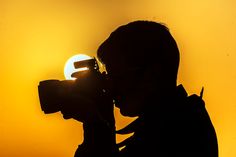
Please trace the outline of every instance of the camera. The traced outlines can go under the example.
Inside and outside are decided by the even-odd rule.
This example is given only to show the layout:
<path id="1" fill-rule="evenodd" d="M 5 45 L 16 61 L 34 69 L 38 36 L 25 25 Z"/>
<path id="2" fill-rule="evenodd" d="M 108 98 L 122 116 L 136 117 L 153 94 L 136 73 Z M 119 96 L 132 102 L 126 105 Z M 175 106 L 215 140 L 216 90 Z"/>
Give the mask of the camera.
<path id="1" fill-rule="evenodd" d="M 105 75 L 99 71 L 99 67 L 95 57 L 94 58 L 86 60 L 75 62 L 74 63 L 74 67 L 77 69 L 82 68 L 86 68 L 86 70 L 74 72 L 71 76 L 77 79 L 73 80 L 61 80 L 53 79 L 41 81 L 39 82 L 38 89 L 39 98 L 42 111 L 46 114 L 54 113 L 60 111 L 61 111 L 68 107 L 68 105 L 82 105 L 78 103 L 70 103 L 71 101 L 70 99 L 71 95 L 78 96 L 78 100 L 83 97 L 89 98 L 92 97 L 97 97 L 103 95 L 105 90 L 104 85 Z"/>

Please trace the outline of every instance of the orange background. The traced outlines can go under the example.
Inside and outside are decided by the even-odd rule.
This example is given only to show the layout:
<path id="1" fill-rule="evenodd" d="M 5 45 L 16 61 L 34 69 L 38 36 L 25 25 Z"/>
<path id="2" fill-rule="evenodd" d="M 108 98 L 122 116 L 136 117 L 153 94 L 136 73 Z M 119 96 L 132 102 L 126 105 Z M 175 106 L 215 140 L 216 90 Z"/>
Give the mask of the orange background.
<path id="1" fill-rule="evenodd" d="M 204 97 L 207 109 L 217 132 L 220 152 L 220 157 L 236 157 L 236 151 L 236 98 L 236 17 L 235 2 L 231 0 L 200 0 L 196 1 L 182 0 L 167 0 L 163 1 L 153 0 L 119 0 L 113 1 L 103 0 L 0 0 L 0 7 L 0 79 L 0 157 L 72 157 L 77 146 L 83 140 L 81 123 L 73 120 L 64 120 L 60 113 L 46 115 L 41 111 L 37 91 L 38 81 L 54 78 L 64 80 L 63 70 L 66 60 L 73 55 L 82 53 L 94 56 L 98 47 L 116 27 L 134 20 L 143 19 L 166 23 L 177 42 L 181 53 L 181 57 L 178 83 L 182 83 L 189 93 L 199 93 L 202 87 L 205 86 Z M 116 109 L 115 113 L 118 129 L 129 123 L 132 119 L 121 117 Z M 118 136 L 118 141 L 125 137 Z"/>

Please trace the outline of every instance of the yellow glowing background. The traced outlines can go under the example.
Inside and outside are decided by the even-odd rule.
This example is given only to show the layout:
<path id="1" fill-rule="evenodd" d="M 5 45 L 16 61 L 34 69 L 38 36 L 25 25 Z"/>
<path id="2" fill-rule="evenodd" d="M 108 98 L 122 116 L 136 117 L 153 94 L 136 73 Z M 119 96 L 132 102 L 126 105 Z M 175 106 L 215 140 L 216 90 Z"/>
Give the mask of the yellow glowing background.
<path id="1" fill-rule="evenodd" d="M 46 115 L 41 111 L 37 91 L 37 86 L 39 81 L 53 78 L 64 79 L 63 70 L 66 60 L 73 55 L 81 53 L 94 56 L 99 45 L 118 26 L 137 19 L 153 20 L 166 23 L 177 42 L 181 53 L 181 59 L 178 82 L 183 84 L 189 93 L 199 93 L 202 87 L 205 86 L 204 97 L 207 109 L 217 132 L 220 152 L 220 157 L 236 157 L 236 45 L 236 2 L 232 0 L 167 0 L 163 1 L 157 0 L 117 0 L 113 1 L 105 0 L 0 0 L 0 7 L 0 80 L 0 157 L 72 157 L 77 146 L 83 140 L 81 123 L 71 120 L 64 121 L 60 113 Z M 121 117 L 116 109 L 117 128 L 119 129 L 131 121 L 131 119 Z M 118 141 L 125 137 L 117 137 Z"/>

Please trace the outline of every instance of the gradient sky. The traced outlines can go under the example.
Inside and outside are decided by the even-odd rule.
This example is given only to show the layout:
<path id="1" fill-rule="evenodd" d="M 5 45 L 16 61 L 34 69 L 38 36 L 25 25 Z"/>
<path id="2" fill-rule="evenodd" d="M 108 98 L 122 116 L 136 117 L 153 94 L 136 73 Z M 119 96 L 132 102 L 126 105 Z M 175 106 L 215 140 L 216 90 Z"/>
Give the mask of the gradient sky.
<path id="1" fill-rule="evenodd" d="M 236 2 L 232 0 L 167 0 L 163 1 L 157 0 L 51 0 L 0 0 L 0 63 L 1 67 L 0 80 L 0 157 L 72 157 L 77 146 L 83 140 L 81 123 L 73 120 L 64 120 L 60 113 L 46 115 L 41 111 L 38 97 L 37 86 L 39 81 L 52 78 L 64 80 L 63 71 L 65 61 L 73 55 L 81 53 L 94 56 L 97 48 L 108 36 L 113 30 L 119 26 L 135 20 L 152 20 L 164 23 L 168 26 L 179 47 L 181 55 L 178 82 L 184 85 L 189 94 L 199 93 L 203 85 L 205 89 L 203 98 L 217 133 L 219 143 L 220 157 L 236 157 L 236 151 L 236 43 Z M 129 123 L 133 119 L 121 117 L 117 109 L 115 111 L 118 129 Z M 124 137 L 119 136 L 116 140 L 121 141 Z"/>

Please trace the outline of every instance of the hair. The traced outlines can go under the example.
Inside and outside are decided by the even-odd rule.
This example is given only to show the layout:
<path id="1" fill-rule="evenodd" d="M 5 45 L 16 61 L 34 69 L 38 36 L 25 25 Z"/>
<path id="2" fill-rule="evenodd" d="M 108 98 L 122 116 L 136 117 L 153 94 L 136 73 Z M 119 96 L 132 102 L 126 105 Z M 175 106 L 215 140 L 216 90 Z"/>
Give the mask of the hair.
<path id="1" fill-rule="evenodd" d="M 172 78 L 176 80 L 178 71 L 179 61 L 179 51 L 177 45 L 168 28 L 164 24 L 151 21 L 135 21 L 119 27 L 114 31 L 110 35 L 99 47 L 97 51 L 97 56 L 100 61 L 104 64 L 112 64 L 115 60 L 119 60 L 121 57 L 128 61 L 128 63 L 133 66 L 151 66 L 155 63 L 154 65 L 163 68 L 163 72 Z"/>

